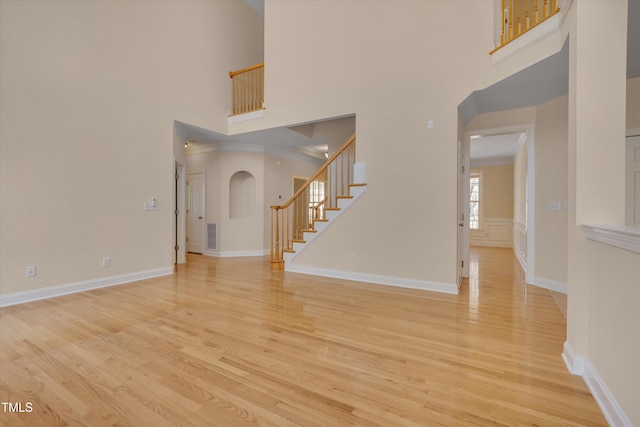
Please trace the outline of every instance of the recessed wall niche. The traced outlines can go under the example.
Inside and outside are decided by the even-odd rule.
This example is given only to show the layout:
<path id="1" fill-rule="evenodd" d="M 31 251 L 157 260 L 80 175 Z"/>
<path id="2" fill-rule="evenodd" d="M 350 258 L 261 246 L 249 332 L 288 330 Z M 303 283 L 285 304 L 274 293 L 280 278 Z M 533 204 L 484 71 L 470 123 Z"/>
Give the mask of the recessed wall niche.
<path id="1" fill-rule="evenodd" d="M 250 173 L 246 171 L 238 171 L 232 175 L 229 185 L 229 219 L 242 219 L 251 217 L 256 211 L 256 181 L 254 176 Z"/>

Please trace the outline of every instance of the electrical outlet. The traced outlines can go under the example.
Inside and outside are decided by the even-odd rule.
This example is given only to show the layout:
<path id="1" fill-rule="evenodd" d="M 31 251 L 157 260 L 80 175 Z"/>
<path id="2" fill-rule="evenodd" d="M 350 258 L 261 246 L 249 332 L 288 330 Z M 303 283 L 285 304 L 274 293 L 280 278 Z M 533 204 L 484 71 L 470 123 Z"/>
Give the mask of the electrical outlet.
<path id="1" fill-rule="evenodd" d="M 102 266 L 105 267 L 110 267 L 110 259 L 109 257 L 105 257 L 103 258 L 102 259 Z"/>
<path id="2" fill-rule="evenodd" d="M 26 277 L 35 277 L 36 275 L 36 266 L 30 266 L 26 267 Z"/>

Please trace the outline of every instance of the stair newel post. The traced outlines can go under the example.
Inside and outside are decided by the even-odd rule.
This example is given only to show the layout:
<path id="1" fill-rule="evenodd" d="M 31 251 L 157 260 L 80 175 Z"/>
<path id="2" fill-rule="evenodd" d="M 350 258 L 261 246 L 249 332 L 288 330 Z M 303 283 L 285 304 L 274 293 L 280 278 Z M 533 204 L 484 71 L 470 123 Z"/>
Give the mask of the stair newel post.
<path id="1" fill-rule="evenodd" d="M 281 217 L 280 206 L 270 206 L 271 210 L 271 257 L 271 265 L 273 270 L 283 269 L 284 262 L 282 254 L 281 241 L 280 237 L 281 235 Z"/>

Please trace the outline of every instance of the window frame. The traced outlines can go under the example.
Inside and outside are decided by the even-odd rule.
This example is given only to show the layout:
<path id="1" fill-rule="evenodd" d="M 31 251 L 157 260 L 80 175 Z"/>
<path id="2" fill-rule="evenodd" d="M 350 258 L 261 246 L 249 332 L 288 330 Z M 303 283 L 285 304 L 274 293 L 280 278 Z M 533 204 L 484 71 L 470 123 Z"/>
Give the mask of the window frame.
<path id="1" fill-rule="evenodd" d="M 468 199 L 467 201 L 469 205 L 469 219 L 468 221 L 470 230 L 482 230 L 483 222 L 483 170 L 471 170 L 469 177 L 469 188 Z M 478 179 L 478 200 L 473 202 L 471 199 L 472 193 L 471 188 L 471 179 Z M 473 222 L 471 214 L 472 208 L 471 210 L 472 203 L 477 203 L 478 205 L 477 227 L 473 227 L 472 224 Z"/>

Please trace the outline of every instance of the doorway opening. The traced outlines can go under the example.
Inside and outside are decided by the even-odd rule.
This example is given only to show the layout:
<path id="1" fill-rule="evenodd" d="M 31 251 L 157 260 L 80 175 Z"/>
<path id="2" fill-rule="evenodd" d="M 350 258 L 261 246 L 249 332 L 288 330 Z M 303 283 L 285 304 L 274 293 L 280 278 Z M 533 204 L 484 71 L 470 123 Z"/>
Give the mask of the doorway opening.
<path id="1" fill-rule="evenodd" d="M 188 174 L 186 183 L 187 191 L 187 235 L 186 242 L 187 252 L 191 253 L 202 254 L 204 250 L 204 218 L 205 214 L 204 199 L 204 174 L 200 172 Z"/>
<path id="2" fill-rule="evenodd" d="M 185 188 L 184 165 L 175 160 L 174 171 L 174 210 L 173 233 L 173 265 L 186 263 L 186 259 L 185 242 L 186 238 L 185 223 Z"/>

